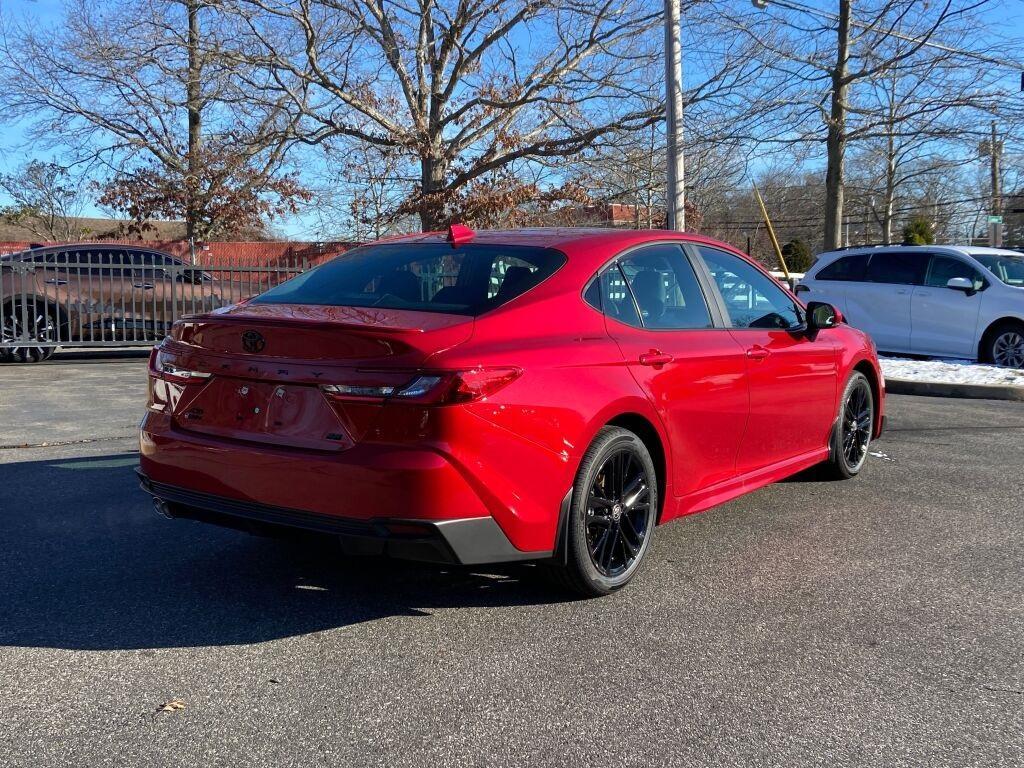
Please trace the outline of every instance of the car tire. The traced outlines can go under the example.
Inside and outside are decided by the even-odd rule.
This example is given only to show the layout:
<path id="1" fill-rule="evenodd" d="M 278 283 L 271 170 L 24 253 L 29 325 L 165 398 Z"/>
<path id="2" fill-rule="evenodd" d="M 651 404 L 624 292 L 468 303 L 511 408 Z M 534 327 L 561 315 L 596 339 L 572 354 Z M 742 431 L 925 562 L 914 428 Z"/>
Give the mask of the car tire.
<path id="1" fill-rule="evenodd" d="M 1024 367 L 1024 323 L 1009 321 L 1005 321 L 994 326 L 986 333 L 982 348 L 982 354 L 983 362 L 1001 366 L 1020 369 Z"/>
<path id="2" fill-rule="evenodd" d="M 561 586 L 579 595 L 593 597 L 606 595 L 619 589 L 634 578 L 648 549 L 657 519 L 659 489 L 654 464 L 646 445 L 635 433 L 619 427 L 603 427 L 585 453 L 577 473 L 561 543 L 552 574 Z"/>
<path id="3" fill-rule="evenodd" d="M 867 458 L 875 420 L 875 405 L 873 392 L 867 377 L 859 372 L 854 372 L 847 382 L 840 400 L 839 411 L 833 427 L 830 439 L 830 457 L 824 465 L 825 474 L 833 479 L 849 479 L 859 474 Z"/>
<path id="4" fill-rule="evenodd" d="M 23 363 L 32 363 L 41 362 L 52 357 L 58 347 L 51 346 L 39 347 L 29 346 L 0 348 L 0 362 Z M 34 335 L 37 340 L 53 341 L 58 337 L 58 321 L 52 309 L 47 307 L 41 312 L 36 311 L 34 303 L 29 311 L 34 317 L 35 328 Z M 0 331 L 0 338 L 4 341 L 13 341 L 21 336 L 21 303 L 15 303 L 4 308 L 3 319 L 3 327 Z"/>

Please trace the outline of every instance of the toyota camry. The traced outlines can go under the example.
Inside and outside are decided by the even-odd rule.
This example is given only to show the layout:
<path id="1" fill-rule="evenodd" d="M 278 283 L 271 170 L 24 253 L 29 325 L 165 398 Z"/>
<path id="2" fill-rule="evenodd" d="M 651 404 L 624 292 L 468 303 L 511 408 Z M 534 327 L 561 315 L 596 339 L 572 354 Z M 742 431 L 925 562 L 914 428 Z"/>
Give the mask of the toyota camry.
<path id="1" fill-rule="evenodd" d="M 628 583 L 639 569 L 659 524 L 717 505 L 815 465 L 839 479 L 859 473 L 883 422 L 884 386 L 872 342 L 826 303 L 803 304 L 764 269 L 728 245 L 685 232 L 560 229 L 476 232 L 454 224 L 448 232 L 413 235 L 359 247 L 243 303 L 180 320 L 150 356 L 148 408 L 141 426 L 141 481 L 162 514 L 258 531 L 307 529 L 339 536 L 345 551 L 466 565 L 541 560 L 564 585 L 584 595 L 604 595 Z"/>

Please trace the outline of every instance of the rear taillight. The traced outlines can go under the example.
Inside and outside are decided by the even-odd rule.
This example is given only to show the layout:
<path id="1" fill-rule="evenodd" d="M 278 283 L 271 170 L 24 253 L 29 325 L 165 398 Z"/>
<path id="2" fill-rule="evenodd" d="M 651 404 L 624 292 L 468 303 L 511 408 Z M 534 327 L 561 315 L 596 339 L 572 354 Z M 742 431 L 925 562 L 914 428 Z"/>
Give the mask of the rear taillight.
<path id="1" fill-rule="evenodd" d="M 337 384 L 322 385 L 321 389 L 332 399 L 345 400 L 395 400 L 434 405 L 447 405 L 475 401 L 493 394 L 519 377 L 523 371 L 516 368 L 478 368 L 458 371 L 430 372 L 416 375 L 402 385 Z"/>
<path id="2" fill-rule="evenodd" d="M 470 370 L 458 372 L 453 378 L 444 395 L 444 402 L 467 402 L 480 399 L 489 396 L 512 382 L 522 374 L 521 370 L 513 368 L 490 368 Z"/>
<path id="3" fill-rule="evenodd" d="M 149 357 L 149 375 L 155 378 L 180 384 L 194 384 L 203 382 L 210 378 L 210 373 L 185 369 L 167 361 L 166 357 L 158 347 L 154 347 Z"/>

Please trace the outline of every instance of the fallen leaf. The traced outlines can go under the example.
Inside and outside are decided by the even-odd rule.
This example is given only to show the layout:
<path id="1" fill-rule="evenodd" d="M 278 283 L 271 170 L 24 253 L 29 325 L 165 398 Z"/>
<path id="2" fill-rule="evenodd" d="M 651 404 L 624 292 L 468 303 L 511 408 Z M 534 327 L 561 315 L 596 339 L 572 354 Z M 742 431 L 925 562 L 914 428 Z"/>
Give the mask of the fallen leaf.
<path id="1" fill-rule="evenodd" d="M 177 698 L 173 698 L 159 706 L 155 713 L 168 712 L 172 712 L 184 709 L 186 705 L 184 700 Z"/>

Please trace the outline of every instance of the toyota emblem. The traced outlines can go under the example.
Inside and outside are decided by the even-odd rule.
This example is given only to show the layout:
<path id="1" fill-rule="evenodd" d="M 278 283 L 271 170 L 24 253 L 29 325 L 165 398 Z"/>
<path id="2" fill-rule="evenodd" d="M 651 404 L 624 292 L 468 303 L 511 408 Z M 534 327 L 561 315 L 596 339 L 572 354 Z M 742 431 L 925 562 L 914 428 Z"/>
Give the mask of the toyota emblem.
<path id="1" fill-rule="evenodd" d="M 254 330 L 247 330 L 241 336 L 243 349 L 247 352 L 252 353 L 259 353 L 265 348 L 265 339 L 260 333 Z"/>

